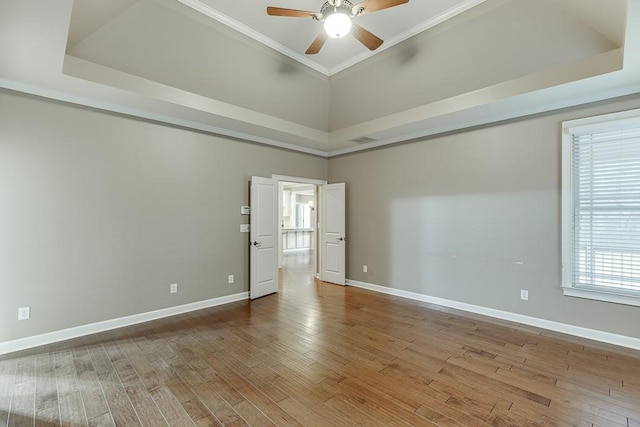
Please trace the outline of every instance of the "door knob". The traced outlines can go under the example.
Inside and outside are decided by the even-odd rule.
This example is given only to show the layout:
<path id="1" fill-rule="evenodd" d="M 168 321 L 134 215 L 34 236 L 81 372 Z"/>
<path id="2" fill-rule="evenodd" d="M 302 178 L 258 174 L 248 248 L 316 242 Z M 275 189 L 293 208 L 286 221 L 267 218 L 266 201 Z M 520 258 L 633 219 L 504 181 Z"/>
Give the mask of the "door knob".
<path id="1" fill-rule="evenodd" d="M 253 244 L 254 246 L 258 247 L 260 246 L 262 242 L 254 241 Z"/>
<path id="2" fill-rule="evenodd" d="M 346 238 L 342 237 L 339 237 L 338 240 L 341 241 L 346 241 Z"/>

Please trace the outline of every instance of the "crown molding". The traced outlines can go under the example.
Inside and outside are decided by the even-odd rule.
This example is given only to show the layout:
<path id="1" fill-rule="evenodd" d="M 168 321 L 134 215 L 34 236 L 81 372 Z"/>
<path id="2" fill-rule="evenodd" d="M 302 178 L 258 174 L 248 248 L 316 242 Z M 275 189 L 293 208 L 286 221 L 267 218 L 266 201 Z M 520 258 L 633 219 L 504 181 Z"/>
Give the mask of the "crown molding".
<path id="1" fill-rule="evenodd" d="M 328 76 L 333 75 L 350 67 L 396 45 L 404 41 L 452 18 L 476 6 L 485 2 L 487 0 L 466 0 L 458 5 L 415 26 L 389 39 L 384 41 L 383 45 L 373 52 L 369 51 L 364 52 L 334 67 L 330 68 Z"/>
<path id="2" fill-rule="evenodd" d="M 269 38 L 247 26 L 221 13 L 210 6 L 205 4 L 198 0 L 177 0 L 181 3 L 247 36 L 309 67 L 327 76 L 331 74 L 329 69 L 315 62 L 285 46 Z"/>
<path id="3" fill-rule="evenodd" d="M 417 25 L 400 34 L 385 41 L 383 45 L 374 52 L 366 51 L 330 68 L 321 65 L 306 56 L 291 49 L 253 29 L 231 18 L 199 0 L 177 0 L 182 4 L 219 22 L 238 32 L 251 38 L 316 71 L 329 77 L 369 58 L 406 40 L 462 13 L 486 1 L 487 0 L 466 0 L 456 6 Z"/>

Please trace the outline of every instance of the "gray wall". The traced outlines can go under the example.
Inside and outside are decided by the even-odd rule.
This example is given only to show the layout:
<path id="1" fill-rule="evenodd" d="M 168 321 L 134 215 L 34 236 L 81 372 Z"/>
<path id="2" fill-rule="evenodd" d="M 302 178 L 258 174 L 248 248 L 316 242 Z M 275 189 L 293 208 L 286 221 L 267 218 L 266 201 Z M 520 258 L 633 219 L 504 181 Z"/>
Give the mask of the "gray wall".
<path id="1" fill-rule="evenodd" d="M 327 179 L 347 182 L 348 278 L 434 296 L 640 338 L 638 308 L 561 296 L 560 282 L 560 124 L 563 120 L 640 107 L 640 97 L 530 118 L 404 145 L 335 158 L 329 160 L 225 139 L 57 103 L 4 91 L 0 98 L 0 342 L 94 322 L 247 291 L 247 236 L 239 233 L 240 206 L 247 203 L 249 176 L 277 174 Z M 17 322 L 17 307 L 31 306 L 32 320 Z M 519 289 L 529 289 L 530 301 L 519 301 Z M 179 294 L 169 295 L 168 286 L 179 282 Z M 236 274 L 236 284 L 227 285 L 227 274 Z M 362 273 L 362 264 L 369 265 L 369 273 Z"/>
<path id="2" fill-rule="evenodd" d="M 240 206 L 248 203 L 248 182 L 251 175 L 268 176 L 275 174 L 327 179 L 327 159 L 240 142 L 57 103 L 0 90 L 0 287 L 0 342 L 100 321 L 241 292 L 248 290 L 248 256 L 247 235 L 239 233 L 239 225 L 248 220 L 239 213 Z M 31 306 L 32 320 L 17 322 L 17 307 Z M 169 295 L 169 284 L 179 283 L 179 294 Z M 235 285 L 227 284 L 227 274 L 236 274 Z"/>
<path id="3" fill-rule="evenodd" d="M 574 325 L 640 338 L 640 308 L 567 297 L 561 294 L 561 122 L 565 120 L 640 107 L 640 96 L 496 125 L 409 144 L 329 159 L 329 182 L 347 182 L 347 275 L 350 279 Z M 520 301 L 520 289 L 529 289 L 529 301 Z M 362 264 L 368 265 L 368 273 L 362 273 Z"/>

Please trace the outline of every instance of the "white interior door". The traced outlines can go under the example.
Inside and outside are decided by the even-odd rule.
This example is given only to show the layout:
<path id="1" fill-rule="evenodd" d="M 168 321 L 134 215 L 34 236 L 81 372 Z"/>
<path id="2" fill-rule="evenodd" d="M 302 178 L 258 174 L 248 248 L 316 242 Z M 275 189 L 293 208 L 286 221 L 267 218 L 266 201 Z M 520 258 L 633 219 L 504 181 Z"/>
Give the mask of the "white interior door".
<path id="1" fill-rule="evenodd" d="M 250 298 L 253 299 L 277 292 L 278 288 L 278 272 L 277 263 L 278 257 L 277 253 L 278 213 L 277 200 L 278 184 L 276 180 L 259 177 L 252 177 L 250 196 L 251 209 L 250 242 Z"/>
<path id="2" fill-rule="evenodd" d="M 322 186 L 321 201 L 322 206 L 321 225 L 320 229 L 321 239 L 321 280 L 342 285 L 345 285 L 345 248 L 346 244 L 345 221 L 345 183 L 335 183 Z"/>

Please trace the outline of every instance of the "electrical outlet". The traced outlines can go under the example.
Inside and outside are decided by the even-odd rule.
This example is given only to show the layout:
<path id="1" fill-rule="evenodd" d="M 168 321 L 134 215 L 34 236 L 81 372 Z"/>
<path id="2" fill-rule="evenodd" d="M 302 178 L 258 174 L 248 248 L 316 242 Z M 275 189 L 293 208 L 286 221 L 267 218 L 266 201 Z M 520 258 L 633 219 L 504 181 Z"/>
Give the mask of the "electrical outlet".
<path id="1" fill-rule="evenodd" d="M 367 265 L 363 265 L 362 270 L 365 273 L 369 272 L 368 271 L 368 267 Z"/>
<path id="2" fill-rule="evenodd" d="M 528 300 L 529 294 L 528 295 L 528 290 L 521 290 L 521 300 Z"/>
<path id="3" fill-rule="evenodd" d="M 177 293 L 178 291 L 178 284 L 176 283 L 174 283 L 170 285 L 170 293 L 173 294 Z"/>
<path id="4" fill-rule="evenodd" d="M 233 284 L 235 280 L 234 277 L 234 275 L 229 275 L 228 278 L 228 282 L 229 284 Z"/>
<path id="5" fill-rule="evenodd" d="M 30 319 L 30 307 L 20 307 L 22 308 L 18 308 L 18 320 L 26 320 Z"/>

